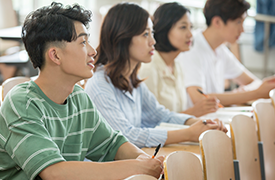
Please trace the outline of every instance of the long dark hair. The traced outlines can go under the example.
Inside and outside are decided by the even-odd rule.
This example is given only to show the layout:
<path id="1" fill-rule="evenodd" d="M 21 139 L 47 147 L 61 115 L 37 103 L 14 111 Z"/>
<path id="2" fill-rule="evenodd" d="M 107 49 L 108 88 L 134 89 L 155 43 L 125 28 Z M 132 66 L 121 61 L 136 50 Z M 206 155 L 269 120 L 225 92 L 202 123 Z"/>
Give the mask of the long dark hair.
<path id="1" fill-rule="evenodd" d="M 126 70 L 130 70 L 130 62 L 129 47 L 133 36 L 139 35 L 146 29 L 149 16 L 149 13 L 138 5 L 131 3 L 119 3 L 111 8 L 106 15 L 101 28 L 100 41 L 100 45 L 96 48 L 98 53 L 95 59 L 95 70 L 100 65 L 105 65 L 106 75 L 110 77 L 113 85 L 121 90 L 132 92 L 133 88 L 138 87 L 139 83 L 143 81 L 138 79 L 137 74 L 141 63 L 139 63 L 133 71 L 130 77 L 130 83 L 124 76 L 123 78 L 122 72 Z"/>

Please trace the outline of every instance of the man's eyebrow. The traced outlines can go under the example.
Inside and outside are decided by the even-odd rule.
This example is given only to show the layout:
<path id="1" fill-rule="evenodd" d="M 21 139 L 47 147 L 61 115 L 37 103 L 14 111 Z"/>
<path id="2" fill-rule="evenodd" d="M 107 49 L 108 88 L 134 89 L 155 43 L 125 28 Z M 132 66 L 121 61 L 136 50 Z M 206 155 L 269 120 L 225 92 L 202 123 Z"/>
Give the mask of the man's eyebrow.
<path id="1" fill-rule="evenodd" d="M 89 34 L 85 33 L 81 33 L 76 37 L 78 38 L 82 36 L 86 36 L 89 37 L 91 35 Z"/>

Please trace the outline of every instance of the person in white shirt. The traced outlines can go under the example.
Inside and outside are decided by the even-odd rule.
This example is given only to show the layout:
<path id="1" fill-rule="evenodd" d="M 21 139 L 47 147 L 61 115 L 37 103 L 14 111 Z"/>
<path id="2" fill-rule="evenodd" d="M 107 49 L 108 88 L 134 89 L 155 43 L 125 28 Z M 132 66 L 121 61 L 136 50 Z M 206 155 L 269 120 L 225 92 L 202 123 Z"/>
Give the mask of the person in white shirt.
<path id="1" fill-rule="evenodd" d="M 171 3 L 166 3 L 160 6 L 155 12 L 153 17 L 154 31 L 154 36 L 156 40 L 156 46 L 155 44 L 156 51 L 152 58 L 152 62 L 142 64 L 139 74 L 140 78 L 145 79 L 145 83 L 150 91 L 154 94 L 158 101 L 167 108 L 172 111 L 184 113 L 196 116 L 198 117 L 208 113 L 214 112 L 218 109 L 217 100 L 215 97 L 205 97 L 199 101 L 193 106 L 187 106 L 187 98 L 184 81 L 184 74 L 179 64 L 175 59 L 180 53 L 189 50 L 192 40 L 192 34 L 191 32 L 192 24 L 190 20 L 190 11 L 182 5 L 176 2 Z"/>
<path id="2" fill-rule="evenodd" d="M 182 53 L 178 56 L 185 74 L 185 85 L 190 98 L 190 104 L 195 103 L 204 97 L 201 93 L 198 92 L 198 89 L 211 96 L 215 96 L 220 100 L 221 104 L 226 105 L 239 104 L 260 98 L 268 98 L 269 91 L 275 87 L 275 77 L 268 77 L 262 81 L 257 78 L 242 65 L 224 44 L 225 42 L 234 43 L 236 42 L 243 31 L 243 22 L 246 16 L 247 16 L 246 11 L 250 8 L 250 4 L 244 0 L 240 1 L 236 0 L 207 0 L 204 9 L 204 13 L 208 27 L 202 32 L 197 33 L 194 37 L 194 45 L 190 51 Z M 230 92 L 224 93 L 224 79 L 233 79 L 239 86 L 255 85 L 254 89 L 247 91 Z"/>

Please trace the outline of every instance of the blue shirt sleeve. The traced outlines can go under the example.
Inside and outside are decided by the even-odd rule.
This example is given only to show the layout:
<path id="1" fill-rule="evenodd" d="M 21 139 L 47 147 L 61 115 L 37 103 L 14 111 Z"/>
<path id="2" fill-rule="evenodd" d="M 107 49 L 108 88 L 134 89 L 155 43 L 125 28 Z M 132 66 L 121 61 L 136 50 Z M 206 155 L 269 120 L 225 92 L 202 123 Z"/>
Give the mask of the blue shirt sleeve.
<path id="1" fill-rule="evenodd" d="M 141 83 L 139 87 L 136 89 L 136 93 L 139 98 L 140 95 L 141 101 L 136 101 L 133 107 L 128 107 L 127 102 L 127 97 L 119 90 L 111 85 L 106 78 L 100 77 L 100 73 L 95 73 L 94 77 L 88 80 L 86 85 L 85 90 L 89 95 L 99 111 L 111 126 L 113 128 L 116 130 L 120 130 L 128 139 L 131 142 L 140 148 L 144 147 L 148 147 L 157 146 L 160 142 L 163 146 L 166 141 L 167 137 L 167 130 L 161 129 L 155 129 L 155 127 L 162 122 L 166 122 L 180 124 L 184 124 L 186 120 L 192 117 L 188 115 L 171 112 L 158 103 L 156 99 L 153 94 L 149 91 L 144 83 Z M 140 118 L 138 115 L 133 116 L 134 110 L 130 110 L 134 108 L 141 108 L 141 114 Z M 130 119 L 126 117 L 132 117 Z"/>
<path id="2" fill-rule="evenodd" d="M 186 114 L 173 112 L 167 109 L 162 105 L 158 102 L 154 95 L 148 89 L 144 83 L 141 83 L 140 86 L 141 86 L 142 94 L 142 120 L 144 127 L 149 126 L 153 123 L 160 124 L 161 122 L 177 124 L 185 124 L 186 120 L 190 118 L 194 118 L 194 116 L 188 115 Z"/>

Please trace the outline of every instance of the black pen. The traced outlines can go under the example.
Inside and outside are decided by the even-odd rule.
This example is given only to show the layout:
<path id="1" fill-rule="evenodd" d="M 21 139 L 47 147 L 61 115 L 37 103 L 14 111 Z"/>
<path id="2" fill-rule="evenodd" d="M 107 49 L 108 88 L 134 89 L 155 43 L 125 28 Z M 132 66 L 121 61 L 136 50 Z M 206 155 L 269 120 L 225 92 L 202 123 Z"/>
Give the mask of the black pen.
<path id="1" fill-rule="evenodd" d="M 161 144 L 159 144 L 155 150 L 155 152 L 153 156 L 151 157 L 154 158 L 155 157 L 159 150 L 161 146 Z"/>

